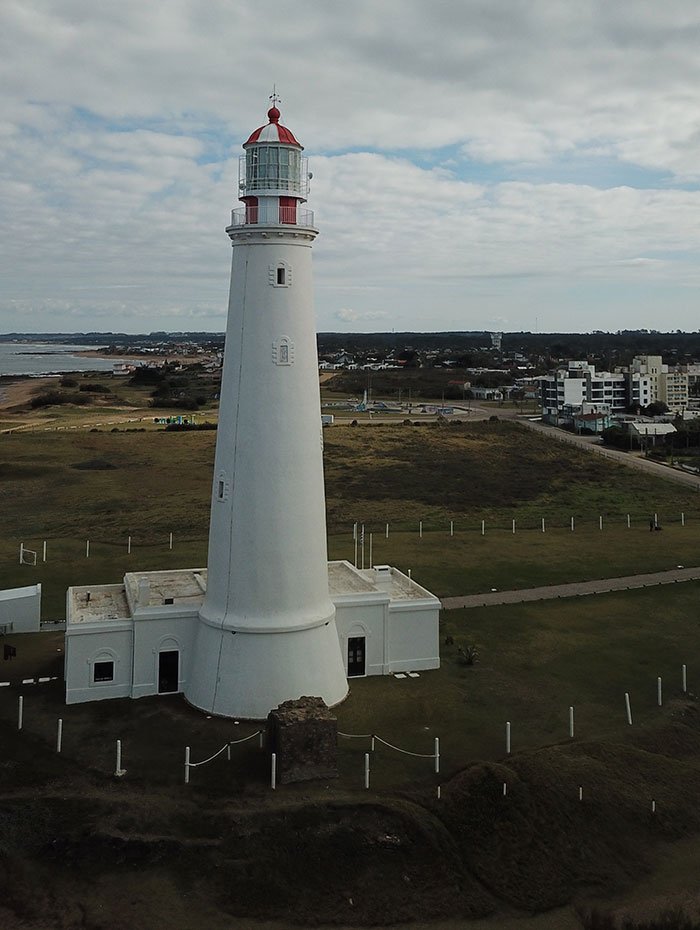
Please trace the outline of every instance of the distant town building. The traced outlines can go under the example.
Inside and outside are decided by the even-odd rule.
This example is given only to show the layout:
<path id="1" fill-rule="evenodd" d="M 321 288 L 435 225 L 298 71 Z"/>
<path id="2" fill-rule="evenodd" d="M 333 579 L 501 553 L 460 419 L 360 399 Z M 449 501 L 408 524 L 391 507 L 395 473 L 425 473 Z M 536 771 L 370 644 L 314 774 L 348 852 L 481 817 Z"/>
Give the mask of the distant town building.
<path id="1" fill-rule="evenodd" d="M 540 392 L 543 416 L 555 422 L 572 422 L 573 413 L 583 413 L 585 403 L 595 406 L 589 413 L 622 414 L 629 408 L 641 410 L 654 403 L 663 403 L 671 413 L 683 415 L 688 406 L 690 372 L 664 364 L 660 356 L 635 356 L 629 367 L 618 368 L 613 372 L 596 370 L 595 366 L 583 360 L 573 360 L 540 379 Z M 700 378 L 700 366 L 685 366 L 693 369 L 692 377 Z"/>

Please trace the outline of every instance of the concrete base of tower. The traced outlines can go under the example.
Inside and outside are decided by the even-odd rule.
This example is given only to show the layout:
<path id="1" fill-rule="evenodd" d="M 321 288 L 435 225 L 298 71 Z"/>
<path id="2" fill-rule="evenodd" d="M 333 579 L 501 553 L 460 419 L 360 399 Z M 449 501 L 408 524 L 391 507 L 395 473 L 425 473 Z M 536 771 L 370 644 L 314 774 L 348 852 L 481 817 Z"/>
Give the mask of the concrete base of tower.
<path id="1" fill-rule="evenodd" d="M 343 701 L 349 691 L 334 618 L 330 618 L 325 624 L 308 629 L 285 632 L 237 632 L 199 621 L 188 679 L 184 692 L 186 700 L 195 707 L 218 716 L 251 719 L 265 719 L 270 711 L 284 701 L 308 695 L 321 697 L 329 707 Z"/>

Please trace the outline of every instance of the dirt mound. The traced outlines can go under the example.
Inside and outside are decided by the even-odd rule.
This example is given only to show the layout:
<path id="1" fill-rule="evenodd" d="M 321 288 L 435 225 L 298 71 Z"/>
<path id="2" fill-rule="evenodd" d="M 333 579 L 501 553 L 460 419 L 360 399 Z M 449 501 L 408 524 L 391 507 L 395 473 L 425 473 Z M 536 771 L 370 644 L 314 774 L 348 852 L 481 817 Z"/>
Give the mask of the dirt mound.
<path id="1" fill-rule="evenodd" d="M 474 918 L 507 908 L 536 913 L 591 895 L 599 899 L 631 886 L 648 872 L 656 845 L 700 831 L 700 718 L 691 702 L 677 703 L 671 721 L 631 735 L 629 743 L 568 742 L 514 755 L 504 763 L 475 763 L 443 785 L 441 801 L 420 788 L 412 797 L 327 796 L 321 788 L 305 787 L 302 793 L 241 787 L 241 795 L 105 781 L 63 759 L 33 752 L 25 734 L 21 740 L 9 725 L 0 725 L 11 764 L 0 769 L 0 926 L 11 926 L 2 909 L 27 928 L 54 927 L 109 930 L 127 925 L 193 927 L 230 928 L 233 920 L 280 919 L 291 925 L 381 926 L 406 921 Z"/>

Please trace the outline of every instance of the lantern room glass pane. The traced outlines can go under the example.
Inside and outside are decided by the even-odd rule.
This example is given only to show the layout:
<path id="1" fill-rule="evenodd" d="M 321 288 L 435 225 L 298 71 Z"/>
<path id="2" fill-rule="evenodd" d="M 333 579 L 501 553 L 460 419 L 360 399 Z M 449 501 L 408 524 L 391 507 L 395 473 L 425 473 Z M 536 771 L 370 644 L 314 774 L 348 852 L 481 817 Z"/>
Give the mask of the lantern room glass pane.
<path id="1" fill-rule="evenodd" d="M 284 148 L 277 145 L 258 145 L 246 150 L 246 186 L 247 190 L 266 189 L 277 189 L 301 192 L 301 153 L 294 149 Z"/>

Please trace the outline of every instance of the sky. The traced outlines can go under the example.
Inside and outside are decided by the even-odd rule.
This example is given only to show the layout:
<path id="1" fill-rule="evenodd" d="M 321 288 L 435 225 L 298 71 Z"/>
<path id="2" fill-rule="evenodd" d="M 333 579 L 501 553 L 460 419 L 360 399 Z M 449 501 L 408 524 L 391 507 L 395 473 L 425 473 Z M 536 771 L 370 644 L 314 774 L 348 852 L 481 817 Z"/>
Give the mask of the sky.
<path id="1" fill-rule="evenodd" d="M 0 6 L 0 332 L 224 330 L 230 269 L 230 242 L 224 231 L 237 200 L 239 146 L 265 119 L 274 86 L 281 98 L 282 121 L 304 145 L 313 175 L 309 200 L 320 233 L 314 244 L 315 304 L 319 331 L 564 330 L 700 329 L 700 4 L 692 0 L 355 0 L 118 0 L 4 0 Z"/>

